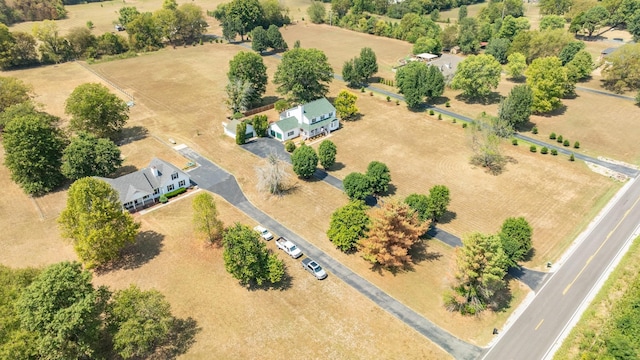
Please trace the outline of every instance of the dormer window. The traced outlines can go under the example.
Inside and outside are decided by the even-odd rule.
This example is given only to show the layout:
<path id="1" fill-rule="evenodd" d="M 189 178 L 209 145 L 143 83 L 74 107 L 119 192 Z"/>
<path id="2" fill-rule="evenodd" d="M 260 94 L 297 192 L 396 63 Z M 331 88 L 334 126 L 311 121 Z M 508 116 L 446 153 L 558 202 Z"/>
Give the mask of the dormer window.
<path id="1" fill-rule="evenodd" d="M 175 172 L 171 174 L 171 179 L 174 180 L 178 178 L 178 174 L 179 173 Z"/>

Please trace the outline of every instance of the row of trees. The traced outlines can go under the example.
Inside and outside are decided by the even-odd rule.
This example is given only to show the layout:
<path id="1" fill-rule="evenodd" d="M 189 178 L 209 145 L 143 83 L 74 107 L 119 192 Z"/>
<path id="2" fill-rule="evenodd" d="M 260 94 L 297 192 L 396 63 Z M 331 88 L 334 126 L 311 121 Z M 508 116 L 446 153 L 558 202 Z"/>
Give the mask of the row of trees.
<path id="1" fill-rule="evenodd" d="M 45 0 L 23 1 L 14 1 L 0 0 L 0 23 L 7 25 L 25 21 L 31 21 L 54 20 L 61 19 L 66 16 L 66 10 L 63 5 L 71 5 L 79 2 L 76 0 Z M 86 2 L 102 1 L 100 0 L 95 0 Z"/>
<path id="2" fill-rule="evenodd" d="M 49 358 L 53 359 L 112 358 L 117 357 L 125 359 L 146 358 L 162 347 L 172 346 L 169 334 L 176 334 L 177 328 L 186 324 L 185 320 L 177 319 L 172 315 L 170 305 L 161 293 L 155 290 L 144 291 L 133 285 L 126 289 L 112 292 L 105 286 L 95 288 L 91 282 L 93 276 L 76 262 L 64 262 L 52 265 L 42 270 L 30 269 L 11 269 L 0 266 L 0 281 L 3 290 L 0 294 L 0 308 L 3 314 L 3 327 L 0 339 L 0 357 L 10 359 Z"/>
<path id="3" fill-rule="evenodd" d="M 126 104 L 102 85 L 89 83 L 78 86 L 67 100 L 65 111 L 72 116 L 68 129 L 76 134 L 69 139 L 66 132 L 59 126 L 60 119 L 37 109 L 30 99 L 30 88 L 18 80 L 11 78 L 0 78 L 0 82 L 9 86 L 0 88 L 5 100 L 0 117 L 0 126 L 4 128 L 3 143 L 6 152 L 5 163 L 11 173 L 11 178 L 28 194 L 41 195 L 51 191 L 62 184 L 65 178 L 73 180 L 88 176 L 106 176 L 113 173 L 122 163 L 120 151 L 112 140 L 117 136 L 128 118 L 128 108 Z"/>
<path id="4" fill-rule="evenodd" d="M 249 34 L 257 27 L 269 28 L 271 24 L 278 27 L 291 23 L 288 14 L 288 9 L 282 5 L 276 0 L 264 0 L 260 2 L 257 0 L 233 0 L 228 3 L 223 3 L 217 6 L 216 10 L 210 13 L 214 17 L 220 22 L 223 30 L 223 37 L 230 41 L 234 40 L 239 34 L 243 42 L 244 36 Z"/>
<path id="5" fill-rule="evenodd" d="M 346 205 L 338 209 L 332 214 L 327 236 L 334 245 L 343 252 L 353 252 L 361 249 L 364 258 L 376 266 L 394 270 L 409 266 L 412 260 L 411 253 L 414 247 L 419 243 L 433 221 L 445 212 L 450 200 L 448 187 L 437 185 L 432 188 L 429 195 L 413 194 L 407 197 L 403 203 L 394 200 L 385 202 L 378 208 L 373 210 L 370 215 L 367 207 L 361 199 L 353 199 Z"/>
<path id="6" fill-rule="evenodd" d="M 270 48 L 276 51 L 285 51 L 289 48 L 286 42 L 285 42 L 279 29 L 277 26 L 272 24 L 266 31 L 262 26 L 260 26 L 254 28 L 251 33 L 252 45 L 252 49 L 260 54 Z"/>
<path id="7" fill-rule="evenodd" d="M 532 234 L 532 228 L 523 217 L 506 219 L 499 233 L 495 235 L 473 233 L 465 237 L 461 248 L 456 249 L 456 275 L 457 284 L 452 288 L 452 292 L 445 294 L 445 306 L 451 311 L 458 311 L 463 314 L 470 315 L 475 315 L 488 308 L 495 310 L 505 305 L 508 298 L 508 285 L 506 277 L 509 268 L 518 266 L 518 262 L 525 260 L 530 253 L 532 248 L 531 240 Z"/>

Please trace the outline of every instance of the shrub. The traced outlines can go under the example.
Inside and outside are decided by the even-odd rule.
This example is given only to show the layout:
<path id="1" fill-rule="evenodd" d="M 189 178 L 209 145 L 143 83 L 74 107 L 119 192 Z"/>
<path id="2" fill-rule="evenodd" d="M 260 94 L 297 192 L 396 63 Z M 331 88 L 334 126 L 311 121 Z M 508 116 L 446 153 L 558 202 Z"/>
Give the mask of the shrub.
<path id="1" fill-rule="evenodd" d="M 277 112 L 281 112 L 285 110 L 290 107 L 290 106 L 289 102 L 283 99 L 279 99 L 281 100 L 276 101 L 274 105 L 274 107 Z"/>
<path id="2" fill-rule="evenodd" d="M 429 111 L 429 115 L 433 116 L 434 114 L 434 112 L 431 108 Z"/>
<path id="3" fill-rule="evenodd" d="M 396 105 L 400 105 L 400 101 L 398 100 L 396 100 Z"/>
<path id="4" fill-rule="evenodd" d="M 468 124 L 466 123 L 462 123 L 462 128 L 467 128 Z"/>
<path id="5" fill-rule="evenodd" d="M 380 77 L 379 79 L 379 83 L 383 83 L 384 84 L 386 80 L 384 78 Z"/>
<path id="6" fill-rule="evenodd" d="M 163 204 L 168 202 L 168 198 L 164 195 L 161 195 L 159 199 L 160 202 L 163 203 Z"/>
<path id="7" fill-rule="evenodd" d="M 537 151 L 537 147 L 535 145 L 531 145 L 530 147 L 530 151 L 534 153 Z"/>
<path id="8" fill-rule="evenodd" d="M 361 92 L 364 93 L 365 92 L 365 88 L 363 87 L 361 87 Z"/>
<path id="9" fill-rule="evenodd" d="M 513 144 L 511 145 L 517 146 L 518 144 L 518 140 L 515 138 L 513 138 L 511 142 Z"/>
<path id="10" fill-rule="evenodd" d="M 532 133 L 534 134 L 538 134 L 538 129 L 537 127 L 533 127 L 532 129 Z"/>
<path id="11" fill-rule="evenodd" d="M 449 101 L 448 100 L 445 104 L 446 107 L 449 108 L 451 106 Z"/>
<path id="12" fill-rule="evenodd" d="M 556 140 L 558 143 L 562 143 L 563 141 L 563 136 L 561 135 L 559 135 Z"/>
<path id="13" fill-rule="evenodd" d="M 373 96 L 374 95 L 372 91 L 370 91 L 369 94 L 371 96 Z"/>
<path id="14" fill-rule="evenodd" d="M 245 116 L 240 112 L 236 112 L 235 114 L 234 112 L 233 119 L 240 119 Z"/>
<path id="15" fill-rule="evenodd" d="M 543 154 L 547 154 L 548 152 L 548 148 L 546 147 L 542 147 L 540 153 Z"/>
<path id="16" fill-rule="evenodd" d="M 456 123 L 457 122 L 456 118 L 453 118 L 452 121 L 452 123 Z"/>
<path id="17" fill-rule="evenodd" d="M 577 140 L 574 144 L 574 146 L 572 146 L 576 149 L 579 149 L 580 148 L 580 144 Z"/>
<path id="18" fill-rule="evenodd" d="M 556 134 L 553 132 L 552 132 L 549 137 L 549 139 L 554 140 L 556 139 Z"/>
<path id="19" fill-rule="evenodd" d="M 565 139 L 563 143 L 563 146 L 567 147 L 570 146 L 570 141 L 567 139 Z"/>
<path id="20" fill-rule="evenodd" d="M 290 153 L 292 153 L 296 148 L 296 146 L 294 142 L 290 140 L 287 140 L 285 143 L 285 150 Z"/>
<path id="21" fill-rule="evenodd" d="M 442 120 L 442 114 L 438 114 L 438 120 Z"/>
<path id="22" fill-rule="evenodd" d="M 391 99 L 390 96 L 387 96 L 386 98 L 387 102 L 390 102 Z"/>
<path id="23" fill-rule="evenodd" d="M 575 157 L 573 153 L 572 152 L 569 158 L 569 161 L 575 161 Z"/>
<path id="24" fill-rule="evenodd" d="M 551 149 L 550 151 L 551 155 L 556 156 L 558 153 L 556 149 Z"/>
<path id="25" fill-rule="evenodd" d="M 163 195 L 164 196 L 168 199 L 169 199 L 183 193 L 187 191 L 186 188 L 178 188 L 178 189 L 171 191 Z"/>

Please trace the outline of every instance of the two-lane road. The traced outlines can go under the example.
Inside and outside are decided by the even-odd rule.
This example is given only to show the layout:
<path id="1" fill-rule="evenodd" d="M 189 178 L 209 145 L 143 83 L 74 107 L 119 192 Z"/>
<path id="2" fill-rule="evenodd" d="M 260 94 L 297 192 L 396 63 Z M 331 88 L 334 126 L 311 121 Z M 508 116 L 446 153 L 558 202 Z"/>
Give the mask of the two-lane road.
<path id="1" fill-rule="evenodd" d="M 483 359 L 501 359 L 536 360 L 550 358 L 562 339 L 562 334 L 571 328 L 579 316 L 579 310 L 592 290 L 596 289 L 610 267 L 618 256 L 632 240 L 631 236 L 637 229 L 640 223 L 640 181 L 634 180 L 623 195 L 616 200 L 609 209 L 600 219 L 564 263 L 550 278 L 540 290 L 530 304 L 492 347 L 487 350 Z M 560 213 L 551 216 L 562 216 Z"/>

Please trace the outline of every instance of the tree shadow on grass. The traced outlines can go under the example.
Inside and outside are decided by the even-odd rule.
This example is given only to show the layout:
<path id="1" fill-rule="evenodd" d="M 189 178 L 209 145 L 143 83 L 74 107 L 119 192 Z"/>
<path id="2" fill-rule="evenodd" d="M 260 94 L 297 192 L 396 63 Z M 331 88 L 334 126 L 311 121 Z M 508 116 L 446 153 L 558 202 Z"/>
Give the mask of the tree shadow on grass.
<path id="1" fill-rule="evenodd" d="M 144 127 L 140 126 L 133 126 L 131 127 L 125 128 L 121 130 L 117 140 L 116 144 L 120 146 L 130 143 L 134 141 L 146 138 L 148 134 L 148 129 Z"/>
<path id="2" fill-rule="evenodd" d="M 136 237 L 135 243 L 126 247 L 122 250 L 119 258 L 115 260 L 96 268 L 96 272 L 101 274 L 116 270 L 129 270 L 138 268 L 147 263 L 154 258 L 159 255 L 163 246 L 162 242 L 165 236 L 152 230 L 148 230 L 139 233 Z"/>
<path id="3" fill-rule="evenodd" d="M 438 218 L 436 222 L 440 224 L 445 224 L 449 223 L 453 220 L 457 218 L 457 213 L 452 211 L 447 210 L 443 215 Z M 431 225 L 434 226 L 436 225 Z"/>
<path id="4" fill-rule="evenodd" d="M 558 116 L 565 114 L 566 110 L 567 110 L 567 106 L 563 104 L 558 108 L 552 111 L 546 113 L 540 114 L 538 115 L 548 118 Z"/>
<path id="5" fill-rule="evenodd" d="M 450 98 L 445 96 L 440 96 L 435 98 L 429 99 L 428 103 L 434 105 L 446 105 L 446 103 L 450 101 Z"/>
<path id="6" fill-rule="evenodd" d="M 392 196 L 396 194 L 397 188 L 394 184 L 390 183 L 389 183 L 386 191 L 380 194 L 380 196 Z"/>
<path id="7" fill-rule="evenodd" d="M 202 330 L 198 325 L 196 320 L 190 317 L 183 319 L 175 318 L 169 334 L 164 342 L 157 347 L 155 353 L 149 357 L 149 359 L 158 360 L 176 359 L 177 357 L 186 353 L 195 342 L 196 335 Z"/>
<path id="8" fill-rule="evenodd" d="M 335 163 L 327 169 L 325 170 L 332 171 L 338 171 L 344 169 L 345 167 L 344 163 L 340 162 L 337 162 Z"/>
<path id="9" fill-rule="evenodd" d="M 512 293 L 508 282 L 512 279 L 508 274 L 505 279 L 506 286 L 502 289 L 496 292 L 493 297 L 491 303 L 487 304 L 487 308 L 495 312 L 504 312 L 511 307 Z"/>
<path id="10" fill-rule="evenodd" d="M 247 290 L 252 291 L 257 291 L 261 290 L 264 291 L 273 290 L 286 291 L 292 287 L 292 282 L 293 278 L 291 277 L 286 269 L 286 264 L 285 267 L 285 273 L 282 279 L 277 283 L 273 284 L 267 281 L 265 281 L 261 286 L 256 283 L 252 282 L 246 286 Z"/>
<path id="11" fill-rule="evenodd" d="M 491 92 L 488 96 L 483 98 L 469 97 L 462 94 L 457 95 L 455 98 L 460 101 L 464 102 L 468 104 L 478 104 L 487 105 L 496 104 L 500 102 L 503 98 L 501 94 L 497 92 Z"/>
<path id="12" fill-rule="evenodd" d="M 122 166 L 115 171 L 111 176 L 114 178 L 116 178 L 127 174 L 132 173 L 138 170 L 136 166 L 130 165 L 124 165 L 126 166 Z"/>
<path id="13" fill-rule="evenodd" d="M 418 264 L 425 261 L 434 261 L 438 260 L 443 256 L 438 252 L 432 252 L 428 251 L 428 247 L 427 240 L 422 240 L 418 241 L 408 252 L 412 259 L 413 264 L 412 263 L 408 264 L 411 268 L 406 270 L 413 270 L 413 265 L 414 264 Z"/>

